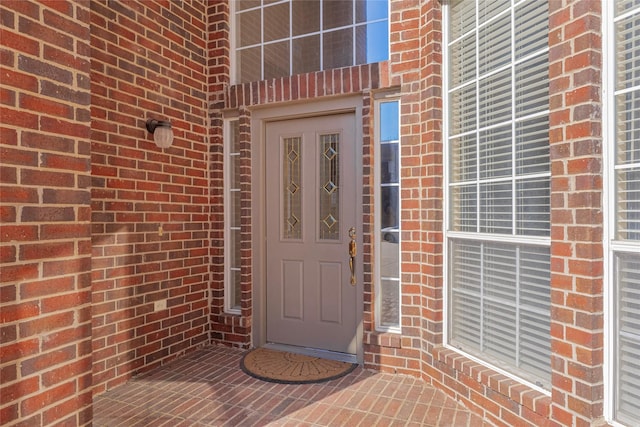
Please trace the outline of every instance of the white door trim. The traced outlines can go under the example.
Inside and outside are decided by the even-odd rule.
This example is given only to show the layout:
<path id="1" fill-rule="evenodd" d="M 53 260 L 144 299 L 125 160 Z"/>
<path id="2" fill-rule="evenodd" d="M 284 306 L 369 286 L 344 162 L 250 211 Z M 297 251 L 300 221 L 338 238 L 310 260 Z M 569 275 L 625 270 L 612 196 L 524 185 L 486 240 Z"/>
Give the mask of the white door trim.
<path id="1" fill-rule="evenodd" d="M 302 118 L 347 112 L 354 113 L 355 123 L 356 163 L 356 200 L 362 201 L 363 166 L 362 161 L 362 122 L 362 95 L 324 100 L 290 104 L 266 108 L 256 108 L 251 110 L 252 180 L 252 243 L 253 291 L 252 344 L 254 348 L 266 345 L 266 188 L 265 183 L 266 163 L 265 148 L 266 124 L 269 122 L 295 118 Z M 356 270 L 357 280 L 356 289 L 357 359 L 359 363 L 363 363 L 363 349 L 362 345 L 363 333 L 363 269 L 362 256 L 357 256 L 356 261 Z M 356 203 L 356 229 L 358 246 L 362 249 L 362 224 L 363 214 L 362 203 Z"/>

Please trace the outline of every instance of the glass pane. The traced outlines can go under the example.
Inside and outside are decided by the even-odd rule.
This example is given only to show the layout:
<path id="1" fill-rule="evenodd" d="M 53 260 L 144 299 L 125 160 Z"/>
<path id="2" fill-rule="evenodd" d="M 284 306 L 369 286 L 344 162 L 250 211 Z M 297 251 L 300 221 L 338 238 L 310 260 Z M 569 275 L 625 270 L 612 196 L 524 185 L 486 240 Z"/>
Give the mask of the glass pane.
<path id="1" fill-rule="evenodd" d="M 473 180 L 477 179 L 477 143 L 475 134 L 471 134 L 466 136 L 451 139 L 451 176 L 450 178 L 452 182 L 457 182 Z"/>
<path id="2" fill-rule="evenodd" d="M 282 194 L 283 206 L 282 210 L 283 214 L 282 220 L 283 238 L 288 239 L 300 239 L 302 236 L 302 197 L 301 164 L 302 156 L 301 137 L 283 138 L 282 145 L 283 185 Z"/>
<path id="3" fill-rule="evenodd" d="M 516 117 L 521 117 L 544 111 L 549 109 L 549 102 L 548 53 L 543 54 L 532 58 L 516 66 Z"/>
<path id="4" fill-rule="evenodd" d="M 491 126 L 495 124 L 507 122 L 512 119 L 512 94 L 511 73 L 511 69 L 506 69 L 485 79 L 480 79 L 480 86 L 479 121 L 481 127 Z"/>
<path id="5" fill-rule="evenodd" d="M 638 34 L 638 28 L 640 28 L 640 14 L 637 13 L 622 20 L 616 24 L 616 62 L 617 76 L 616 89 L 619 90 L 640 85 L 640 37 Z"/>
<path id="6" fill-rule="evenodd" d="M 481 322 L 481 313 L 478 302 L 479 298 L 475 296 L 456 292 L 454 291 L 452 296 L 451 327 L 452 340 L 454 344 L 466 346 L 475 349 L 480 348 L 481 330 L 480 332 Z"/>
<path id="7" fill-rule="evenodd" d="M 292 42 L 293 52 L 293 74 L 298 74 L 320 70 L 320 35 L 314 35 L 312 36 L 294 39 Z"/>
<path id="8" fill-rule="evenodd" d="M 382 184 L 399 183 L 398 147 L 398 143 L 388 143 L 386 144 L 381 144 L 380 163 L 381 182 Z"/>
<path id="9" fill-rule="evenodd" d="M 380 305 L 381 309 L 380 318 L 380 326 L 387 327 L 398 327 L 400 323 L 399 309 L 400 305 L 400 288 L 399 290 L 400 283 L 396 280 L 381 280 L 381 294 Z"/>
<path id="10" fill-rule="evenodd" d="M 468 350 L 487 353 L 546 382 L 550 381 L 550 248 L 546 247 L 452 240 L 450 246 L 451 262 L 450 266 L 451 284 L 451 314 L 453 339 L 457 345 Z"/>
<path id="11" fill-rule="evenodd" d="M 292 1 L 292 32 L 294 36 L 320 31 L 320 0 L 307 0 L 303 1 Z"/>
<path id="12" fill-rule="evenodd" d="M 381 19 L 386 19 L 388 16 L 389 0 L 355 0 L 356 8 L 356 23 Z"/>
<path id="13" fill-rule="evenodd" d="M 517 29 L 515 37 L 516 60 L 529 55 L 536 51 L 543 50 L 548 48 L 548 24 L 549 20 L 548 13 L 548 2 L 542 2 L 531 1 L 520 3 L 515 9 L 515 25 Z"/>
<path id="14" fill-rule="evenodd" d="M 629 11 L 634 8 L 640 7 L 640 0 L 617 0 L 616 3 L 616 16 L 619 16 Z"/>
<path id="15" fill-rule="evenodd" d="M 550 178 L 546 177 L 519 181 L 517 183 L 517 216 L 516 233 L 520 235 L 550 236 Z"/>
<path id="16" fill-rule="evenodd" d="M 640 240 L 640 168 L 618 170 L 616 174 L 617 182 L 617 215 L 616 234 L 618 239 L 627 240 Z"/>
<path id="17" fill-rule="evenodd" d="M 239 125 L 239 120 L 231 120 L 230 123 L 230 133 L 231 143 L 230 145 L 232 153 L 240 153 L 240 148 Z"/>
<path id="18" fill-rule="evenodd" d="M 640 162 L 640 90 L 636 90 L 629 92 L 616 95 L 617 124 L 616 129 L 617 149 L 616 164 L 620 165 Z"/>
<path id="19" fill-rule="evenodd" d="M 476 8 L 475 1 L 463 0 L 452 0 L 450 8 L 450 40 L 454 40 L 475 28 L 476 20 Z"/>
<path id="20" fill-rule="evenodd" d="M 231 154 L 229 158 L 229 169 L 230 167 L 229 176 L 230 179 L 229 186 L 232 189 L 239 189 L 240 183 L 240 168 L 239 155 L 235 154 Z"/>
<path id="21" fill-rule="evenodd" d="M 551 380 L 550 368 L 551 354 L 551 346 L 549 338 L 550 334 L 550 316 L 541 316 L 538 312 L 533 313 L 521 310 L 518 321 L 520 326 L 520 338 L 519 359 L 520 367 L 525 371 L 533 374 L 538 378 L 543 379 L 548 385 Z M 545 311 L 550 312 L 548 308 Z"/>
<path id="22" fill-rule="evenodd" d="M 456 87 L 473 79 L 476 78 L 476 56 L 475 33 L 472 33 L 452 45 L 450 49 L 450 63 L 451 87 Z"/>
<path id="23" fill-rule="evenodd" d="M 381 216 L 381 225 L 382 229 L 390 228 L 397 229 L 399 226 L 399 190 L 398 186 L 383 186 L 381 189 L 381 205 L 382 209 Z"/>
<path id="24" fill-rule="evenodd" d="M 264 18 L 264 33 L 263 42 L 268 42 L 278 40 L 289 37 L 289 30 L 290 26 L 289 15 L 289 3 L 282 3 L 263 8 Z"/>
<path id="25" fill-rule="evenodd" d="M 399 138 L 399 104 L 398 100 L 393 102 L 384 102 L 380 104 L 380 118 L 381 122 L 380 127 L 380 139 L 382 142 L 393 141 L 397 141 Z"/>
<path id="26" fill-rule="evenodd" d="M 521 175 L 533 173 L 542 173 L 550 171 L 549 134 L 549 123 L 548 116 L 544 116 L 517 123 L 516 128 L 516 174 Z"/>
<path id="27" fill-rule="evenodd" d="M 253 48 L 245 49 L 237 51 L 236 59 L 237 71 L 237 77 L 239 81 L 244 82 L 261 80 L 262 59 L 261 54 L 261 47 L 255 47 Z"/>
<path id="28" fill-rule="evenodd" d="M 287 76 L 290 74 L 289 59 L 289 41 L 274 43 L 264 46 L 264 79 Z"/>
<path id="29" fill-rule="evenodd" d="M 232 202 L 230 223 L 232 227 L 240 227 L 241 219 L 241 191 L 231 191 L 230 193 L 232 198 L 231 202 Z"/>
<path id="30" fill-rule="evenodd" d="M 471 185 L 457 186 L 451 187 L 451 227 L 453 231 L 477 232 L 477 212 L 478 194 L 476 184 Z"/>
<path id="31" fill-rule="evenodd" d="M 231 277 L 232 291 L 231 305 L 233 309 L 241 309 L 241 299 L 242 295 L 241 290 L 241 272 L 238 270 L 231 270 L 230 273 Z"/>
<path id="32" fill-rule="evenodd" d="M 512 186 L 510 180 L 509 182 L 481 184 L 480 189 L 480 196 L 481 200 L 480 209 L 480 231 L 489 233 L 512 234 Z"/>
<path id="33" fill-rule="evenodd" d="M 241 267 L 241 233 L 239 229 L 230 230 L 231 235 L 230 244 L 230 267 L 238 269 Z"/>
<path id="34" fill-rule="evenodd" d="M 261 43 L 261 9 L 244 12 L 237 15 L 236 41 L 239 47 L 258 44 Z"/>
<path id="35" fill-rule="evenodd" d="M 479 24 L 481 25 L 491 19 L 495 17 L 509 8 L 511 1 L 509 0 L 479 0 L 479 7 L 478 5 L 479 13 Z"/>
<path id="36" fill-rule="evenodd" d="M 383 61 L 388 59 L 389 33 L 387 21 L 363 25 L 356 27 L 356 65 Z"/>
<path id="37" fill-rule="evenodd" d="M 496 357 L 500 360 L 508 361 L 512 366 L 516 365 L 516 330 L 517 322 L 515 306 L 515 301 L 508 305 L 501 302 L 494 302 L 490 300 L 484 300 L 483 309 L 483 351 L 488 354 Z"/>
<path id="38" fill-rule="evenodd" d="M 480 75 L 488 73 L 511 62 L 512 49 L 511 42 L 511 14 L 507 13 L 500 18 L 483 27 L 479 31 L 479 43 L 478 56 L 483 59 L 480 62 Z"/>
<path id="39" fill-rule="evenodd" d="M 640 360 L 638 356 L 640 352 L 640 256 L 636 254 L 618 254 L 615 260 L 618 289 L 617 301 L 618 305 L 617 335 L 619 336 L 618 363 L 617 367 L 619 380 L 617 381 L 618 407 L 620 419 L 635 420 L 634 415 L 640 413 Z"/>
<path id="40" fill-rule="evenodd" d="M 353 30 L 349 28 L 347 29 L 339 30 L 326 33 L 323 34 L 323 68 L 328 69 L 339 68 L 353 65 Z"/>
<path id="41" fill-rule="evenodd" d="M 391 231 L 383 231 L 381 238 L 381 248 L 380 252 L 381 256 L 380 273 L 381 278 L 394 278 L 399 279 L 399 266 L 400 260 L 399 233 Z"/>
<path id="42" fill-rule="evenodd" d="M 505 126 L 491 129 L 480 133 L 479 156 L 480 178 L 491 178 L 511 176 L 512 172 L 512 153 L 513 151 L 512 142 L 511 124 Z"/>
<path id="43" fill-rule="evenodd" d="M 329 29 L 351 25 L 353 25 L 353 4 L 351 1 L 337 0 L 323 0 L 323 29 Z"/>
<path id="44" fill-rule="evenodd" d="M 516 247 L 511 245 L 502 245 L 496 244 L 485 249 L 483 259 L 483 282 L 485 285 L 484 295 L 495 301 L 500 301 L 504 304 L 511 304 L 516 299 L 516 287 L 512 285 L 516 282 L 516 268 L 517 264 Z"/>
<path id="45" fill-rule="evenodd" d="M 243 10 L 260 6 L 260 0 L 236 0 L 236 10 L 240 11 Z"/>
<path id="46" fill-rule="evenodd" d="M 520 303 L 523 308 L 531 311 L 540 310 L 548 312 L 550 308 L 550 247 L 532 247 L 521 247 L 520 252 L 519 281 L 520 285 L 519 287 Z"/>
<path id="47" fill-rule="evenodd" d="M 455 135 L 466 132 L 471 131 L 476 129 L 477 108 L 476 101 L 476 85 L 470 84 L 453 91 L 450 95 L 451 104 L 453 108 L 449 108 L 451 120 L 450 127 L 451 135 Z"/>
<path id="48" fill-rule="evenodd" d="M 320 135 L 319 178 L 320 185 L 319 194 L 319 216 L 320 220 L 319 229 L 319 238 L 322 240 L 340 240 L 340 185 L 339 162 L 339 134 Z"/>

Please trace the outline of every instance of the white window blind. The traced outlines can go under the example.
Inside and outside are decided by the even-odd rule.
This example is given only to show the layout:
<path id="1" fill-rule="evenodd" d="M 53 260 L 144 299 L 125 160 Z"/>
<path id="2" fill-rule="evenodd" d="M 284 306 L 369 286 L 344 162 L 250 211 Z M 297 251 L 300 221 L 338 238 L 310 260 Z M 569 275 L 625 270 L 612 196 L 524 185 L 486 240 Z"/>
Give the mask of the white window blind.
<path id="1" fill-rule="evenodd" d="M 615 141 L 610 163 L 612 212 L 612 228 L 610 245 L 612 265 L 611 278 L 614 309 L 611 315 L 613 330 L 613 362 L 614 370 L 613 387 L 613 414 L 615 421 L 630 425 L 637 425 L 640 412 L 640 0 L 619 0 L 605 6 L 611 8 L 609 27 L 613 36 L 613 61 L 608 61 L 612 87 L 609 93 L 608 106 L 612 106 L 609 121 L 615 123 L 611 136 Z"/>
<path id="2" fill-rule="evenodd" d="M 451 1 L 448 7 L 447 57 L 448 61 L 447 85 L 448 193 L 448 335 L 449 343 L 477 357 L 540 385 L 547 386 L 550 380 L 550 168 L 549 148 L 548 2 L 477 0 Z"/>

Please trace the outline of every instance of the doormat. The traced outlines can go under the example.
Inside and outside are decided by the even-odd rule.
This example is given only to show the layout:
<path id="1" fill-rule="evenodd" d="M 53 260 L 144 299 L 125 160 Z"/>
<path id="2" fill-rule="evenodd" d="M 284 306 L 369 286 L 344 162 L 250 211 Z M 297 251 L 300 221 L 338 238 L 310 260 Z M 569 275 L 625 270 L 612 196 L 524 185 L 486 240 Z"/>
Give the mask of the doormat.
<path id="1" fill-rule="evenodd" d="M 331 360 L 288 352 L 262 348 L 258 348 L 245 353 L 239 365 L 244 372 L 254 377 L 265 381 L 286 384 L 303 384 L 324 382 L 339 378 L 353 371 L 358 366 L 355 364 Z"/>

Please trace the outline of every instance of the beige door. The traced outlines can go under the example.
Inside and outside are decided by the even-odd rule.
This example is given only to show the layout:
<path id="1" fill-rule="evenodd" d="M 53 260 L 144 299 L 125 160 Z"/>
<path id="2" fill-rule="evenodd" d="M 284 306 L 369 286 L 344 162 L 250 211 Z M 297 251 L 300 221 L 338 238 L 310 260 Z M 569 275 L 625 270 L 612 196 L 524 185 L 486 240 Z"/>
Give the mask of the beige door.
<path id="1" fill-rule="evenodd" d="M 352 284 L 349 258 L 350 228 L 356 226 L 355 121 L 353 113 L 315 118 L 299 119 L 268 123 L 266 129 L 266 175 L 267 281 L 266 286 L 267 342 L 356 354 L 356 286 Z"/>

